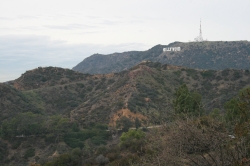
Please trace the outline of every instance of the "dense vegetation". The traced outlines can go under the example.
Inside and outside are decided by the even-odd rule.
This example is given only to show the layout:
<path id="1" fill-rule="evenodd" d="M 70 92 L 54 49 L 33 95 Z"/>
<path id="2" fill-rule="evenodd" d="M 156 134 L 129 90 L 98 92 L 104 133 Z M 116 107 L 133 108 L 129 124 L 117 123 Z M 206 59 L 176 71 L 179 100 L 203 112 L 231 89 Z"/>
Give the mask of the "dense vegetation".
<path id="1" fill-rule="evenodd" d="M 248 88 L 243 90 L 231 100 L 225 103 L 225 108 L 226 112 L 224 114 L 212 112 L 207 115 L 197 115 L 197 110 L 201 110 L 197 107 L 190 112 L 178 112 L 179 108 L 174 108 L 173 119 L 171 122 L 164 124 L 159 128 L 154 128 L 144 131 L 140 129 L 132 129 L 127 132 L 124 132 L 120 137 L 120 143 L 112 147 L 100 147 L 95 153 L 93 152 L 87 156 L 85 151 L 78 148 L 68 153 L 63 154 L 51 161 L 45 164 L 46 166 L 67 165 L 80 165 L 84 164 L 89 165 L 150 165 L 198 165 L 249 165 L 250 161 L 250 146 L 248 142 L 250 141 L 248 128 L 250 115 L 249 110 L 250 92 L 250 88 Z M 182 90 L 185 85 L 182 85 L 177 91 Z M 181 110 L 185 110 L 186 106 L 182 105 L 183 109 Z M 191 99 L 185 98 L 185 102 Z M 178 97 L 178 92 L 176 96 L 176 100 Z M 234 120 L 231 120 L 232 116 Z"/>
<path id="2" fill-rule="evenodd" d="M 18 79 L 6 84 L 0 84 L 1 137 L 0 144 L 0 165 L 17 165 L 24 166 L 32 164 L 53 166 L 58 165 L 174 165 L 229 165 L 233 163 L 248 162 L 249 156 L 248 137 L 250 89 L 250 72 L 246 70 L 238 70 L 228 69 L 220 71 L 210 70 L 198 70 L 150 62 L 143 62 L 127 71 L 114 74 L 100 75 L 88 75 L 58 68 L 39 68 L 25 73 Z M 44 77 L 44 82 L 40 79 Z"/>

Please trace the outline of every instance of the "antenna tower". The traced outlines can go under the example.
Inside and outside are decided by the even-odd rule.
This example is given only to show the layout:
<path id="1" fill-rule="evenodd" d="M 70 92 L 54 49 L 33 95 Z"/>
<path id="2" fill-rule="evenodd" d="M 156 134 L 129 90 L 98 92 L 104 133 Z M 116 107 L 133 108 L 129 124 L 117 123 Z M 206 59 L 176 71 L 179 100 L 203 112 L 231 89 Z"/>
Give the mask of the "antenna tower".
<path id="1" fill-rule="evenodd" d="M 204 41 L 202 36 L 201 23 L 201 19 L 200 21 L 200 32 L 199 36 L 194 39 L 196 42 L 200 42 Z"/>

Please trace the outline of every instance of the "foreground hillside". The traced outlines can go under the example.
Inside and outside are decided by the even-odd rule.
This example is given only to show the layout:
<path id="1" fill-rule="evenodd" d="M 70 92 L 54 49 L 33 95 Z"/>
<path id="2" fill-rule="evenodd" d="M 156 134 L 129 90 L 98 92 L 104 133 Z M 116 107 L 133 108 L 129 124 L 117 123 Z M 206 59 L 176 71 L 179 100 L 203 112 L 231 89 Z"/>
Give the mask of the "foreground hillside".
<path id="1" fill-rule="evenodd" d="M 176 66 L 168 65 L 147 61 L 139 64 L 133 67 L 129 70 L 118 73 L 93 75 L 79 73 L 71 70 L 50 67 L 46 68 L 39 68 L 26 72 L 19 78 L 9 83 L 9 85 L 4 84 L 0 84 L 1 96 L 0 106 L 1 114 L 1 137 L 0 158 L 2 163 L 17 165 L 25 165 L 29 162 L 35 161 L 39 163 L 46 163 L 59 155 L 77 148 L 85 151 L 83 155 L 91 157 L 91 155 L 105 153 L 103 152 L 97 152 L 101 145 L 105 145 L 110 146 L 117 143 L 119 137 L 105 130 L 109 129 L 121 128 L 124 121 L 131 123 L 130 127 L 135 127 L 139 123 L 143 126 L 154 126 L 173 121 L 173 102 L 176 90 L 185 83 L 192 93 L 196 91 L 201 94 L 204 113 L 207 114 L 215 108 L 219 109 L 222 114 L 224 111 L 224 103 L 237 94 L 239 90 L 250 85 L 250 74 L 249 70 L 236 70 L 232 69 L 220 70 L 199 70 Z M 77 153 L 77 149 L 71 153 Z"/>
<path id="2" fill-rule="evenodd" d="M 206 69 L 219 70 L 223 70 L 227 68 L 240 69 L 249 69 L 250 63 L 250 43 L 247 41 L 229 41 L 231 42 L 223 41 L 206 41 L 202 42 L 188 42 L 190 43 L 175 42 L 168 45 L 157 45 L 150 49 L 146 51 L 133 51 L 121 53 L 116 53 L 108 55 L 95 54 L 85 59 L 80 63 L 73 68 L 73 70 L 85 73 L 98 74 L 103 74 L 107 73 L 118 72 L 129 69 L 142 61 L 151 60 L 149 61 L 171 64 L 179 66 L 183 66 L 191 68 Z M 177 51 L 163 52 L 163 48 L 167 47 L 181 47 L 181 51 Z"/>
<path id="3" fill-rule="evenodd" d="M 196 91 L 202 95 L 206 110 L 209 111 L 213 108 L 223 108 L 223 103 L 235 95 L 241 89 L 249 85 L 250 79 L 250 75 L 249 70 L 240 70 L 228 69 L 219 71 L 211 70 L 198 70 L 150 62 L 143 62 L 127 71 L 113 74 L 99 75 L 93 75 L 83 74 L 72 71 L 59 68 L 39 68 L 32 71 L 28 71 L 19 78 L 11 83 L 15 89 L 22 90 L 22 93 L 37 107 L 39 107 L 41 112 L 45 112 L 51 114 L 67 114 L 67 116 L 82 123 L 99 122 L 112 125 L 117 119 L 117 114 L 131 115 L 133 118 L 137 117 L 141 119 L 156 123 L 162 115 L 171 110 L 172 106 L 172 101 L 175 91 L 180 85 L 185 84 L 192 90 Z"/>

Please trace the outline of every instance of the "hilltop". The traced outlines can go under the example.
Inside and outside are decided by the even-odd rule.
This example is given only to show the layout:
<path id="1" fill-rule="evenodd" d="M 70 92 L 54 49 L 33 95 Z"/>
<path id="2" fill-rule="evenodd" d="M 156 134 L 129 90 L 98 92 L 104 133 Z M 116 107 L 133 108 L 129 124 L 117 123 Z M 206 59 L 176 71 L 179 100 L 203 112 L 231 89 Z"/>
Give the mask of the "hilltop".
<path id="1" fill-rule="evenodd" d="M 247 41 L 206 41 L 202 42 L 187 42 L 189 43 L 177 42 L 171 43 L 168 45 L 157 45 L 148 50 L 144 51 L 133 51 L 121 53 L 115 53 L 107 55 L 95 54 L 85 59 L 80 63 L 72 69 L 83 73 L 98 74 L 102 74 L 122 71 L 127 70 L 143 61 L 147 61 L 159 62 L 165 64 L 170 64 L 179 66 L 183 66 L 191 68 L 203 69 L 216 70 L 223 70 L 227 68 L 238 69 L 249 69 L 250 63 L 250 43 Z M 181 47 L 181 51 L 177 51 L 163 52 L 163 48 L 167 47 Z"/>
<path id="2" fill-rule="evenodd" d="M 67 84 L 74 82 L 76 82 L 83 79 L 87 79 L 90 75 L 88 74 L 84 74 L 72 71 L 73 70 L 56 67 L 39 67 L 32 70 L 28 70 L 17 79 L 13 81 L 10 81 L 7 83 L 15 87 L 15 89 L 21 90 L 25 90 L 34 89 L 45 87 L 58 85 Z"/>

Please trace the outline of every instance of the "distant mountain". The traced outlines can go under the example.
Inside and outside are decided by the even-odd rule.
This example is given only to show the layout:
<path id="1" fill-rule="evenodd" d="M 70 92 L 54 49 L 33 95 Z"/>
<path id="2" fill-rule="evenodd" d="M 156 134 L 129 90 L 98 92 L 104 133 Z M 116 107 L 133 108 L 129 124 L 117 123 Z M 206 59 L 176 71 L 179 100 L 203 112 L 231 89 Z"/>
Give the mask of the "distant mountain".
<path id="1" fill-rule="evenodd" d="M 165 64 L 169 64 L 188 67 L 190 68 L 205 69 L 218 70 L 222 70 L 227 68 L 238 69 L 250 69 L 250 43 L 247 41 L 206 41 L 202 42 L 191 42 L 185 43 L 179 42 L 175 42 L 168 45 L 157 45 L 150 49 L 146 51 L 133 51 L 121 53 L 115 53 L 107 55 L 95 54 L 85 59 L 80 63 L 72 69 L 83 73 L 98 74 L 103 74 L 107 73 L 118 72 L 126 70 L 143 61 L 148 61 L 159 62 Z M 180 47 L 182 51 L 169 51 L 163 52 L 163 48 L 167 47 Z"/>

